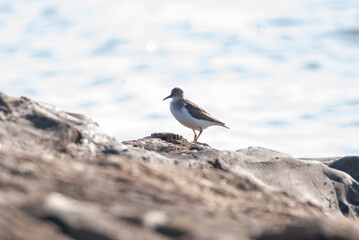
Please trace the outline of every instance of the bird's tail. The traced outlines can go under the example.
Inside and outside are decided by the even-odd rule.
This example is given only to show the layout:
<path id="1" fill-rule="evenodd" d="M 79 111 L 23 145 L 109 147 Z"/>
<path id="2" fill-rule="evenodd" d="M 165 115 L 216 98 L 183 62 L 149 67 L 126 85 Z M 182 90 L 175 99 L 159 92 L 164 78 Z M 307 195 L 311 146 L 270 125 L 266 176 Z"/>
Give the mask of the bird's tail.
<path id="1" fill-rule="evenodd" d="M 225 123 L 221 122 L 218 124 L 218 125 L 225 128 L 229 129 L 229 127 L 227 127 Z"/>
<path id="2" fill-rule="evenodd" d="M 224 123 L 224 125 L 221 126 L 228 129 L 229 129 L 231 128 L 227 127 Z"/>
<path id="3" fill-rule="evenodd" d="M 221 121 L 217 120 L 216 121 L 215 125 L 216 125 L 229 129 L 229 127 L 227 127 L 225 123 Z"/>

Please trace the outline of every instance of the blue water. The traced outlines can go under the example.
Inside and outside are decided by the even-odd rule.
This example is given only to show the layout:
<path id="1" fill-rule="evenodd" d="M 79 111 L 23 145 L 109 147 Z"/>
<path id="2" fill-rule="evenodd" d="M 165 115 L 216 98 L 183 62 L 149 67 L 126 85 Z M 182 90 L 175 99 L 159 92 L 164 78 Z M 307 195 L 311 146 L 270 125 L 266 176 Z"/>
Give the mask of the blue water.
<path id="1" fill-rule="evenodd" d="M 141 1 L 137 0 L 119 1 L 104 0 L 84 1 L 41 1 L 1 0 L 0 8 L 0 91 L 13 96 L 25 96 L 55 105 L 70 112 L 79 112 L 91 117 L 109 134 L 115 136 L 119 141 L 143 137 L 155 131 L 171 131 L 192 139 L 192 131 L 178 124 L 169 112 L 168 102 L 161 101 L 176 86 L 183 88 L 187 97 L 230 126 L 230 130 L 214 127 L 205 131 L 200 140 L 216 148 L 234 150 L 251 146 L 261 146 L 292 154 L 298 157 L 315 157 L 353 155 L 359 155 L 359 1 L 308 1 L 255 0 L 251 1 L 220 0 L 196 1 Z"/>

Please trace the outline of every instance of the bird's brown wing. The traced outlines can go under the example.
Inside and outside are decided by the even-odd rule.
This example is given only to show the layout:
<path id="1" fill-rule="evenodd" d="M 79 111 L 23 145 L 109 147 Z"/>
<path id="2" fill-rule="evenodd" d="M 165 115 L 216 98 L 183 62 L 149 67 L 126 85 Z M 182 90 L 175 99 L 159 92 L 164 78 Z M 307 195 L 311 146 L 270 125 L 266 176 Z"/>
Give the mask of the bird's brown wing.
<path id="1" fill-rule="evenodd" d="M 225 123 L 222 122 L 212 116 L 207 112 L 203 109 L 194 103 L 186 99 L 185 102 L 185 108 L 187 109 L 191 116 L 203 120 L 211 121 L 219 124 L 225 126 Z"/>

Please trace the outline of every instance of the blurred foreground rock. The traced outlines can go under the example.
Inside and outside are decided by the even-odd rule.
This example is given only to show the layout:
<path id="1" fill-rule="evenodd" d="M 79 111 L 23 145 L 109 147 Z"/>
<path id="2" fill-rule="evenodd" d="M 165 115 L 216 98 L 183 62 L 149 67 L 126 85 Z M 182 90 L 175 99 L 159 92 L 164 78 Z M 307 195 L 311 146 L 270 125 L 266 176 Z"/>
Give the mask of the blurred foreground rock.
<path id="1" fill-rule="evenodd" d="M 358 215 L 359 211 L 358 157 L 318 159 L 297 159 L 285 154 L 262 148 L 250 148 L 237 151 L 218 151 L 204 144 L 190 142 L 178 135 L 170 133 L 156 133 L 142 139 L 120 143 L 103 133 L 93 121 L 81 115 L 67 113 L 51 106 L 24 98 L 12 98 L 0 93 L 0 239 L 204 239 L 255 239 L 259 240 L 282 239 L 358 239 L 359 233 Z"/>

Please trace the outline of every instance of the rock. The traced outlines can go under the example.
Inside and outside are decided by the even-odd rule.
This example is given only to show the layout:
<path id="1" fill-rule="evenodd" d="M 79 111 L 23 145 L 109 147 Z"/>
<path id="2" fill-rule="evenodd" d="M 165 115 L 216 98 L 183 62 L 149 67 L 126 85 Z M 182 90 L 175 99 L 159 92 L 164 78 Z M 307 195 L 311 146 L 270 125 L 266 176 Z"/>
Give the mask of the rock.
<path id="1" fill-rule="evenodd" d="M 359 157 L 357 156 L 351 156 L 347 157 L 341 158 L 333 162 L 329 165 L 332 168 L 334 168 L 347 173 L 351 176 L 357 181 L 359 181 Z"/>
<path id="2" fill-rule="evenodd" d="M 162 239 L 151 232 L 142 231 L 125 222 L 119 221 L 113 216 L 104 212 L 100 205 L 84 201 L 75 200 L 58 193 L 50 193 L 44 200 L 44 202 L 36 207 L 26 208 L 25 209 L 28 213 L 39 219 L 51 222 L 59 226 L 63 233 L 75 239 L 93 239 L 100 240 L 123 239 Z"/>
<path id="3" fill-rule="evenodd" d="M 146 137 L 140 140 L 124 141 L 123 143 L 134 147 L 148 150 L 160 153 L 173 153 L 177 154 L 181 153 L 196 152 L 202 150 L 212 150 L 207 144 L 189 142 L 181 136 L 177 134 L 169 133 L 152 133 L 150 137 Z"/>
<path id="4" fill-rule="evenodd" d="M 47 152 L 53 154 L 66 156 L 72 154 L 88 156 L 93 156 L 109 149 L 112 149 L 114 145 L 121 150 L 121 145 L 112 138 L 103 133 L 95 122 L 90 119 L 78 114 L 67 113 L 47 104 L 35 102 L 25 97 L 18 99 L 1 94 L 0 97 L 0 120 L 5 127 L 0 128 L 0 137 L 7 140 L 2 142 L 2 147 L 10 147 L 27 152 L 44 154 L 42 153 Z"/>
<path id="5" fill-rule="evenodd" d="M 158 152 L 167 157 L 172 157 L 166 162 L 176 162 L 186 166 L 201 168 L 207 164 L 217 169 L 248 177 L 254 182 L 267 188 L 285 192 L 304 202 L 309 202 L 333 214 L 343 214 L 357 219 L 359 212 L 359 187 L 358 183 L 345 173 L 336 171 L 326 165 L 314 160 L 302 160 L 296 159 L 287 154 L 280 153 L 275 151 L 262 148 L 251 148 L 239 150 L 235 152 L 214 150 L 206 146 L 199 145 L 199 149 L 194 149 L 190 143 L 183 139 L 175 145 L 171 140 L 166 144 L 164 141 L 157 141 L 153 136 L 133 141 L 123 143 L 149 150 Z M 348 161 L 342 165 L 350 167 L 354 165 L 353 161 L 349 161 L 345 158 L 332 163 L 331 166 L 339 161 Z M 157 158 L 153 158 L 153 161 L 158 162 Z M 160 150 L 166 148 L 166 152 Z M 355 171 L 351 171 L 353 175 Z"/>
<path id="6" fill-rule="evenodd" d="M 289 155 L 263 148 L 253 147 L 236 151 L 219 151 L 205 144 L 189 142 L 181 136 L 173 133 L 154 133 L 147 137 L 120 143 L 103 133 L 95 122 L 82 115 L 67 113 L 52 106 L 25 98 L 13 98 L 0 93 L 0 239 L 174 239 L 357 239 L 359 232 L 358 216 L 359 196 L 356 167 L 357 157 L 319 159 L 296 159 Z"/>
<path id="7" fill-rule="evenodd" d="M 285 240 L 289 239 L 294 240 L 303 240 L 301 239 L 310 240 L 316 240 L 320 239 L 329 240 L 347 240 L 352 239 L 355 232 L 350 226 L 350 224 L 346 225 L 339 222 L 334 221 L 324 224 L 322 222 L 319 218 L 317 221 L 305 222 L 301 222 L 294 224 L 290 224 L 279 230 L 271 230 L 264 233 L 254 239 L 259 240 Z M 320 224 L 317 223 L 320 222 Z"/>

